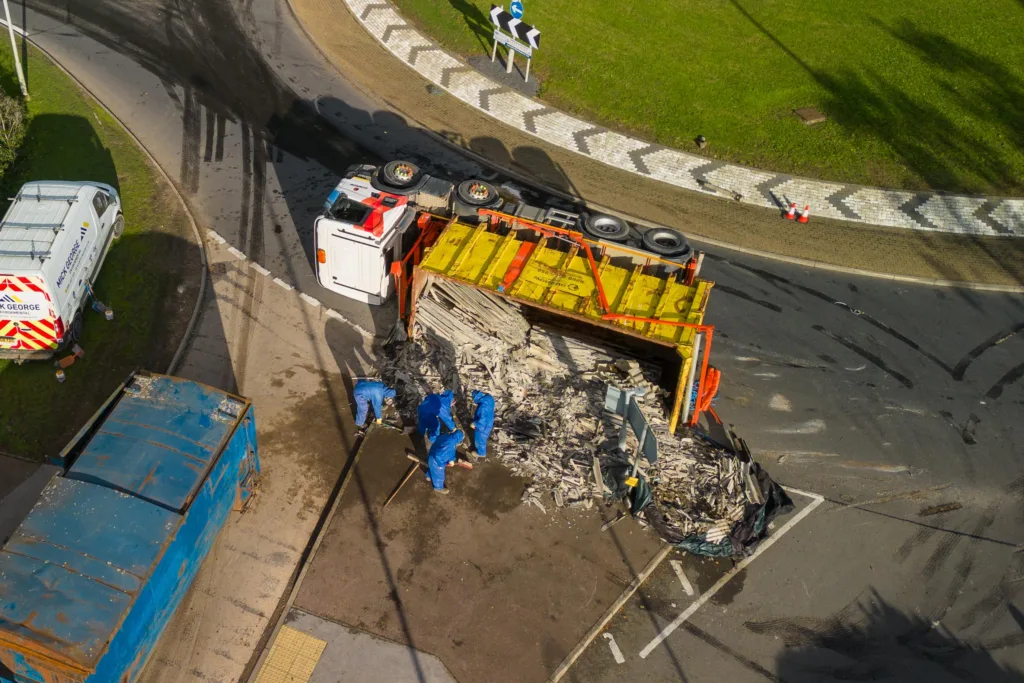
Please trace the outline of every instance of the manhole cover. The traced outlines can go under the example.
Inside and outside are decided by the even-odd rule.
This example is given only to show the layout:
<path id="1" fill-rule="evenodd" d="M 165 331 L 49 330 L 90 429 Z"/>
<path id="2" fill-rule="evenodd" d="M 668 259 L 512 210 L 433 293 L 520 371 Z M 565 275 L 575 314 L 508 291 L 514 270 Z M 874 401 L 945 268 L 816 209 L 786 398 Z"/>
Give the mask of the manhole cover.
<path id="1" fill-rule="evenodd" d="M 827 120 L 827 116 L 813 107 L 806 107 L 804 108 L 799 108 L 794 110 L 794 112 L 801 120 L 806 125 L 812 125 L 824 122 Z"/>

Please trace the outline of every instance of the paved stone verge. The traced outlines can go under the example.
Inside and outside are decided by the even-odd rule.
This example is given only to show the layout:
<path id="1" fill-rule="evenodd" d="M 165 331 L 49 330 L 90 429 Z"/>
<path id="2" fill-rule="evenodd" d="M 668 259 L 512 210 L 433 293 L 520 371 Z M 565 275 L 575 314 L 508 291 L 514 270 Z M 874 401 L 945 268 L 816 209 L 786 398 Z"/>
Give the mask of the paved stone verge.
<path id="1" fill-rule="evenodd" d="M 800 207 L 810 205 L 817 215 L 882 226 L 975 235 L 1005 235 L 1024 236 L 1024 199 L 992 198 L 890 190 L 814 180 L 744 167 L 638 140 L 575 118 L 495 82 L 449 54 L 410 25 L 391 4 L 380 0 L 343 0 L 363 26 L 393 54 L 425 78 L 466 103 L 519 130 L 533 134 L 544 141 L 620 169 L 659 180 L 686 189 L 717 194 L 708 184 L 741 194 L 741 202 L 773 210 L 794 202 Z"/>
<path id="2" fill-rule="evenodd" d="M 555 191 L 584 198 L 592 205 L 609 208 L 647 222 L 677 227 L 693 237 L 739 247 L 748 252 L 826 266 L 836 266 L 929 281 L 971 282 L 1004 287 L 1020 287 L 1024 280 L 1024 242 L 1015 239 L 876 226 L 813 215 L 807 225 L 780 219 L 779 214 L 754 204 L 723 200 L 605 164 L 499 121 L 479 107 L 472 107 L 418 75 L 407 62 L 400 61 L 361 25 L 344 0 L 288 0 L 307 33 L 345 78 L 381 103 L 382 109 L 393 110 L 427 131 L 473 153 L 489 163 Z M 373 112 L 394 124 L 390 111 Z M 413 31 L 407 25 L 399 34 Z M 455 83 L 453 71 L 448 84 Z"/>

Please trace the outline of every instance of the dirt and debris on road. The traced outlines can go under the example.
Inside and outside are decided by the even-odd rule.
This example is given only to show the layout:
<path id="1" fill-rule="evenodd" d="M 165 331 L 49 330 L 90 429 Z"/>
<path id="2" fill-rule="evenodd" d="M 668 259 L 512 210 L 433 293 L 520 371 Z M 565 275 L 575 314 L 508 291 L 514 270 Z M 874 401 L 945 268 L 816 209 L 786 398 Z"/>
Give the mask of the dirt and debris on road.
<path id="1" fill-rule="evenodd" d="M 638 403 L 658 442 L 658 460 L 653 464 L 641 457 L 639 472 L 653 487 L 653 498 L 660 512 L 639 513 L 642 521 L 651 520 L 661 534 L 674 542 L 699 536 L 715 545 L 725 539 L 736 524 L 750 514 L 748 508 L 765 502 L 751 474 L 751 466 L 731 452 L 693 437 L 671 435 L 665 417 L 670 394 L 659 386 L 661 367 L 634 359 L 627 352 L 581 339 L 544 325 L 530 323 L 515 302 L 441 279 L 433 279 L 418 297 L 412 340 L 393 345 L 381 369 L 385 379 L 398 389 L 402 413 L 412 422 L 418 404 L 427 393 L 451 389 L 456 395 L 455 409 L 464 425 L 471 419 L 472 391 L 479 388 L 494 395 L 497 405 L 491 451 L 513 473 L 532 480 L 522 494 L 523 501 L 544 511 L 565 506 L 590 508 L 612 488 L 598 481 L 593 458 L 599 457 L 601 471 L 606 472 L 622 460 L 622 454 L 608 451 L 617 441 L 623 419 L 604 406 L 608 385 L 639 388 Z M 626 452 L 636 453 L 637 440 L 629 429 Z"/>
<path id="2" fill-rule="evenodd" d="M 408 438 L 396 431 L 379 428 L 371 431 L 315 558 L 310 565 L 294 604 L 296 608 L 438 656 L 461 683 L 542 683 L 662 545 L 661 541 L 628 520 L 602 533 L 601 524 L 615 513 L 601 506 L 600 513 L 563 509 L 546 514 L 519 503 L 529 480 L 513 474 L 499 462 L 486 460 L 471 470 L 449 469 L 450 496 L 437 496 L 422 475 L 416 475 L 385 510 L 381 506 L 408 468 Z"/>

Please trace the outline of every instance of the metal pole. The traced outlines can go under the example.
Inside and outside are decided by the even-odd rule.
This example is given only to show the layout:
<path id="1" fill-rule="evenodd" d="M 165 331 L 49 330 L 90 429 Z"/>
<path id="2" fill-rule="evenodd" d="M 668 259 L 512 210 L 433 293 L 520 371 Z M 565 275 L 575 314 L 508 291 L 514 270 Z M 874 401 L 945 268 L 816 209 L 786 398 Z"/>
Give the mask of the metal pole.
<path id="1" fill-rule="evenodd" d="M 524 82 L 528 82 L 530 72 L 530 68 L 532 60 L 532 58 L 528 57 L 527 62 L 527 66 L 526 68 Z"/>
<path id="2" fill-rule="evenodd" d="M 508 50 L 508 55 L 506 73 L 511 73 L 513 67 L 515 51 L 510 48 Z"/>
<path id="3" fill-rule="evenodd" d="M 492 50 L 492 54 L 491 61 L 494 62 L 496 58 L 496 53 L 498 45 L 498 42 L 495 38 L 494 43 Z"/>
<path id="4" fill-rule="evenodd" d="M 637 451 L 632 470 L 631 477 L 636 479 L 639 465 L 639 461 L 643 454 L 643 446 L 648 433 L 648 427 L 645 422 L 644 430 L 641 435 L 638 436 L 638 444 Z M 631 395 L 628 403 L 627 404 L 627 417 L 629 410 L 629 403 L 633 403 L 634 399 Z M 639 413 L 639 406 L 637 406 L 637 410 Z"/>
<path id="5" fill-rule="evenodd" d="M 30 100 L 20 58 L 18 52 L 15 38 L 14 27 L 11 17 L 8 0 L 3 0 L 3 4 L 14 60 L 22 94 L 26 101 Z"/>
<path id="6" fill-rule="evenodd" d="M 690 360 L 690 369 L 684 389 L 684 406 L 681 418 L 682 424 L 687 424 L 689 420 L 692 401 L 692 390 L 697 367 L 700 357 L 700 350 L 702 335 L 699 333 L 694 335 L 694 340 L 693 349 Z"/>
<path id="7" fill-rule="evenodd" d="M 619 434 L 617 446 L 619 450 L 625 451 L 628 437 L 628 431 L 630 427 L 628 419 L 629 408 L 629 404 L 633 396 L 634 390 L 623 390 L 625 407 L 623 415 L 623 422 Z"/>

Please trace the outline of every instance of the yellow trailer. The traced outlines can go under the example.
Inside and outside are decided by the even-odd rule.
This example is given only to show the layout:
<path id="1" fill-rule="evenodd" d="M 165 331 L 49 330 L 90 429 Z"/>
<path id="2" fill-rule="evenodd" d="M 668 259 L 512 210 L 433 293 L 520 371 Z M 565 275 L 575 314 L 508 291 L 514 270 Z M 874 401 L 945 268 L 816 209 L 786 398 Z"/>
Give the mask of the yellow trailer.
<path id="1" fill-rule="evenodd" d="M 694 257 L 684 266 L 620 244 L 586 239 L 578 232 L 484 209 L 479 226 L 424 214 L 419 222 L 426 249 L 413 248 L 409 254 L 413 262 L 396 263 L 391 272 L 396 275 L 403 317 L 411 288 L 410 330 L 415 321 L 417 299 L 431 278 L 442 278 L 513 300 L 526 310 L 550 320 L 572 321 L 577 336 L 611 336 L 639 341 L 648 353 L 668 350 L 679 361 L 669 426 L 673 432 L 680 422 L 693 425 L 709 406 L 718 384 L 718 371 L 707 366 L 714 328 L 703 323 L 707 302 L 713 283 L 699 278 L 700 257 Z M 695 380 L 700 388 L 697 400 L 691 407 L 688 395 Z"/>

